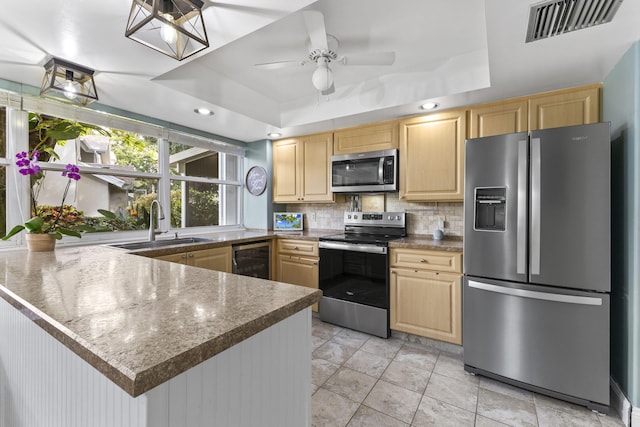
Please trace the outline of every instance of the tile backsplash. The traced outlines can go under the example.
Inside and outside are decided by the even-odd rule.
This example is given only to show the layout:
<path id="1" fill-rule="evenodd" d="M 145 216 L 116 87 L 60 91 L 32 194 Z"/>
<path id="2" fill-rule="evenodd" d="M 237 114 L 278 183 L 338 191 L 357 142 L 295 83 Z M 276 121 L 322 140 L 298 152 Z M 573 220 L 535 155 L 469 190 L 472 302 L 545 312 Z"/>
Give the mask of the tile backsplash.
<path id="1" fill-rule="evenodd" d="M 463 237 L 463 202 L 407 202 L 398 200 L 398 193 L 386 193 L 384 197 L 385 211 L 406 211 L 408 234 L 431 235 L 438 227 L 439 216 L 444 216 L 444 232 L 445 236 Z M 339 230 L 344 227 L 343 218 L 344 212 L 351 210 L 352 204 L 350 196 L 338 196 L 345 201 L 323 204 L 292 204 L 286 205 L 287 211 L 304 213 L 304 229 L 335 229 Z"/>

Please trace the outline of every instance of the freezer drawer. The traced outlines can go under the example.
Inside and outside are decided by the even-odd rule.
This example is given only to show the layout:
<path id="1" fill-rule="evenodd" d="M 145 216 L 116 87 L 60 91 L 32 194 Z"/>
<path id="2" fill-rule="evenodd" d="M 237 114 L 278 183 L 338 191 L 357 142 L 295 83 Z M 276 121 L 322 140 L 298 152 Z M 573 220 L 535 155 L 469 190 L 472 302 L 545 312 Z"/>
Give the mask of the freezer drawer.
<path id="1" fill-rule="evenodd" d="M 463 294 L 464 314 L 463 323 L 464 363 L 468 371 L 492 374 L 530 386 L 536 391 L 562 398 L 605 412 L 609 404 L 609 317 L 610 303 L 608 294 L 568 291 L 542 286 L 524 285 L 465 276 Z"/>

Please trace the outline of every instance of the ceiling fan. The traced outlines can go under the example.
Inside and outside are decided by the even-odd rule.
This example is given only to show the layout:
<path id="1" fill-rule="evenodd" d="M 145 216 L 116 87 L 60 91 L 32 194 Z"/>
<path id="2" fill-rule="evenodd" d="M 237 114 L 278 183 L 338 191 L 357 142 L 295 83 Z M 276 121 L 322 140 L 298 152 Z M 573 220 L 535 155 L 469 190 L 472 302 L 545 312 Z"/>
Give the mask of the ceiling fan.
<path id="1" fill-rule="evenodd" d="M 312 75 L 312 82 L 315 88 L 323 95 L 328 95 L 335 92 L 333 73 L 329 65 L 331 63 L 343 65 L 392 65 L 395 60 L 395 52 L 371 52 L 343 55 L 338 54 L 339 41 L 336 37 L 326 32 L 324 16 L 320 11 L 307 10 L 302 12 L 309 37 L 306 42 L 309 55 L 303 59 L 256 64 L 254 66 L 266 69 L 276 69 L 294 65 L 303 66 L 309 63 L 315 64 L 316 68 Z"/>

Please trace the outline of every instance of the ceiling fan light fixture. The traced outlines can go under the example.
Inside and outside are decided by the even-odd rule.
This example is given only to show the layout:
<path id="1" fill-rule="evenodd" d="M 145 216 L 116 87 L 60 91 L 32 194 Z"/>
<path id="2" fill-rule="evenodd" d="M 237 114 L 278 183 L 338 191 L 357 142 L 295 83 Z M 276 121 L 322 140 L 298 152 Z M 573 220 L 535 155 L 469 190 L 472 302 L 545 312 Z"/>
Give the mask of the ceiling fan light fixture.
<path id="1" fill-rule="evenodd" d="M 314 72 L 312 76 L 312 82 L 315 88 L 320 91 L 326 91 L 332 86 L 333 82 L 332 70 L 328 67 L 328 63 L 326 58 L 318 58 L 318 66 Z"/>
<path id="2" fill-rule="evenodd" d="M 201 11 L 203 4 L 202 0 L 133 0 L 131 9 L 125 33 L 126 37 L 136 41 L 148 47 L 180 61 L 204 49 L 209 48 L 209 44 Z"/>
<path id="3" fill-rule="evenodd" d="M 94 70 L 57 58 L 53 57 L 44 65 L 45 71 L 41 88 L 40 95 L 66 102 L 87 105 L 98 100 L 97 90 L 93 76 Z"/>

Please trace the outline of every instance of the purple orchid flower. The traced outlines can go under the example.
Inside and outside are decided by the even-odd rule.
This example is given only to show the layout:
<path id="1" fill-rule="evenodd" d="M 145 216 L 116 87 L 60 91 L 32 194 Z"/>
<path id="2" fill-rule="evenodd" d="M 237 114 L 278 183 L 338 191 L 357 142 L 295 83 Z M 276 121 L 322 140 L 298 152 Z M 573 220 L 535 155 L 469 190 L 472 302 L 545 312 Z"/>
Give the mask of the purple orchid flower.
<path id="1" fill-rule="evenodd" d="M 67 178 L 72 179 L 76 181 L 80 180 L 81 177 L 79 173 L 80 172 L 79 168 L 75 165 L 71 164 L 67 164 L 65 169 L 62 173 L 62 176 L 69 177 Z"/>
<path id="2" fill-rule="evenodd" d="M 31 158 L 28 153 L 24 151 L 16 154 L 16 165 L 20 167 L 19 172 L 23 175 L 36 175 L 41 169 L 38 164 L 39 152 L 35 149 L 31 154 Z"/>

